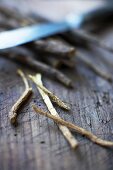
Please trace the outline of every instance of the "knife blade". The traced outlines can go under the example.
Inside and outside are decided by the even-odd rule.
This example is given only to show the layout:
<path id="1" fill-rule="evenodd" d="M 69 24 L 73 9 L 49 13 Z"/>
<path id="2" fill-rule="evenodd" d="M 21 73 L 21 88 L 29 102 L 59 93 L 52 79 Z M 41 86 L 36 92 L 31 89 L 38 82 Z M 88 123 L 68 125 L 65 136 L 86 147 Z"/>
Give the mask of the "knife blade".
<path id="1" fill-rule="evenodd" d="M 80 27 L 85 20 L 87 20 L 87 18 L 91 18 L 91 14 L 93 17 L 95 16 L 94 13 L 96 14 L 96 17 L 100 16 L 103 10 L 106 11 L 106 15 L 109 12 L 113 12 L 113 6 L 112 8 L 107 6 L 103 6 L 98 9 L 88 12 L 76 15 L 68 15 L 65 20 L 57 23 L 47 23 L 28 26 L 12 30 L 8 31 L 1 32 L 0 35 L 0 50 L 13 47 L 27 43 L 31 42 L 32 41 L 38 40 L 42 38 L 45 38 L 52 35 L 66 31 L 70 29 L 76 28 L 80 28 Z"/>

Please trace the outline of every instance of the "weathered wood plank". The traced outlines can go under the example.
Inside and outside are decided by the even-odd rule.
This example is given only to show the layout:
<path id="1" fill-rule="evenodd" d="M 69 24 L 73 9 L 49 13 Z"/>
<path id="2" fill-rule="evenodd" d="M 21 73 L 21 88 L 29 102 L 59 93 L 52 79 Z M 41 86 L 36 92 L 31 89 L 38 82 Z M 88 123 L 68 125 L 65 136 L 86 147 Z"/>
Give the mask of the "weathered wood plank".
<path id="1" fill-rule="evenodd" d="M 85 138 L 75 133 L 74 134 L 77 139 L 80 143 L 80 147 L 75 151 L 72 150 L 58 129 L 54 122 L 46 118 L 41 116 L 37 116 L 33 111 L 31 107 L 32 103 L 34 102 L 42 108 L 46 109 L 42 99 L 35 86 L 31 84 L 35 92 L 33 97 L 29 101 L 21 111 L 18 122 L 19 122 L 19 126 L 15 128 L 11 126 L 9 120 L 8 115 L 11 108 L 14 103 L 18 98 L 24 89 L 24 85 L 20 77 L 16 73 L 17 68 L 21 66 L 2 58 L 0 58 L 0 169 L 5 170 L 13 169 L 12 170 L 18 169 L 22 170 L 25 169 L 29 170 L 33 169 L 48 170 L 55 170 L 62 169 L 69 170 L 78 169 L 87 170 L 85 169 L 94 170 L 101 170 L 99 169 L 108 170 L 113 170 L 113 163 L 112 159 L 113 155 L 113 149 L 109 149 L 103 148 L 92 143 Z M 47 78 L 48 77 L 43 77 L 44 85 L 49 89 L 55 93 L 62 99 L 70 105 L 72 109 L 68 114 L 55 106 L 61 117 L 78 125 L 85 128 L 100 137 L 106 139 L 113 140 L 113 84 L 108 82 L 94 73 L 83 63 L 79 60 L 77 60 L 76 69 L 69 72 L 67 70 L 63 71 L 70 76 L 73 80 L 75 88 L 71 90 L 66 88 L 60 84 Z M 100 54 L 102 56 L 100 57 L 111 58 L 111 54 L 98 50 L 99 54 L 95 51 L 95 56 Z M 113 33 L 112 28 L 102 39 L 109 37 L 107 41 L 113 43 L 112 37 Z M 113 71 L 112 67 L 108 67 L 108 71 Z M 30 69 L 25 70 L 27 74 L 28 72 L 32 73 Z M 93 47 L 94 51 L 97 49 Z"/>

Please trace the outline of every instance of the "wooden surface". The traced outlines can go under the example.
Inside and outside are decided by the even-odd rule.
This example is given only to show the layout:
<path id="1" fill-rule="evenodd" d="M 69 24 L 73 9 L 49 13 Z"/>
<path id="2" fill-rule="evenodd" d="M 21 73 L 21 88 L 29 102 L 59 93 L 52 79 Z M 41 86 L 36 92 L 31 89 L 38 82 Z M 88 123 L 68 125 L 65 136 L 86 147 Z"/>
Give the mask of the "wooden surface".
<path id="1" fill-rule="evenodd" d="M 34 95 L 20 112 L 19 121 L 19 125 L 17 128 L 11 127 L 8 116 L 11 107 L 22 93 L 24 89 L 24 85 L 20 77 L 16 73 L 17 68 L 21 66 L 5 59 L 0 58 L 0 169 L 3 170 L 32 170 L 30 169 L 37 170 L 75 170 L 88 170 L 86 169 L 93 170 L 113 170 L 113 149 L 103 148 L 91 142 L 84 137 L 75 133 L 73 133 L 77 139 L 79 141 L 80 145 L 76 151 L 72 150 L 67 142 L 62 135 L 58 128 L 54 122 L 44 117 L 35 114 L 31 107 L 32 103 L 35 103 L 42 108 L 46 109 L 42 99 L 35 86 L 31 83 L 30 83 L 33 87 L 34 91 Z M 76 68 L 72 71 L 64 70 L 65 73 L 72 78 L 75 88 L 73 89 L 68 89 L 60 84 L 45 77 L 43 77 L 44 85 L 56 94 L 71 106 L 71 110 L 68 114 L 55 106 L 61 117 L 82 127 L 92 132 L 101 138 L 113 141 L 113 83 L 108 82 L 91 71 L 85 64 L 78 60 L 77 61 Z M 100 50 L 94 47 L 92 53 L 87 52 L 91 58 L 96 57 L 106 58 L 109 59 L 111 65 L 113 65 L 113 60 L 112 55 L 107 52 Z M 113 45 L 113 32 L 112 27 L 105 32 L 101 36 L 108 44 Z M 112 66 L 108 66 L 108 71 L 113 72 Z M 31 72 L 28 68 L 25 73 Z"/>

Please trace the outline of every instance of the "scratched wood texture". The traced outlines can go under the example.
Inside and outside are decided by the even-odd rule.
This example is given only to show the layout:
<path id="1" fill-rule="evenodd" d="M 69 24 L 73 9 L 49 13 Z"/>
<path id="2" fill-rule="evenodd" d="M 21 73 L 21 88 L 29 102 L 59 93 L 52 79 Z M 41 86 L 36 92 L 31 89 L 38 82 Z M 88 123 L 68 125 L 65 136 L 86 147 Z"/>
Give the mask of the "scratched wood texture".
<path id="1" fill-rule="evenodd" d="M 24 89 L 24 85 L 20 77 L 16 74 L 16 70 L 21 66 L 2 58 L 0 58 L 0 170 L 32 170 L 30 169 L 37 170 L 35 169 L 42 170 L 75 170 L 73 169 L 80 170 L 88 170 L 86 169 L 93 170 L 113 170 L 113 149 L 103 148 L 91 142 L 84 137 L 75 133 L 72 134 L 76 137 L 80 144 L 77 150 L 72 150 L 67 142 L 62 135 L 58 128 L 54 122 L 42 116 L 36 115 L 33 111 L 31 105 L 35 103 L 46 111 L 46 108 L 35 86 L 30 82 L 30 85 L 33 86 L 34 94 L 30 100 L 20 112 L 19 119 L 19 123 L 18 127 L 14 128 L 10 125 L 8 114 L 11 107 L 22 93 Z M 66 102 L 71 106 L 71 110 L 68 114 L 55 106 L 61 117 L 78 125 L 92 132 L 101 138 L 109 140 L 113 140 L 113 83 L 108 82 L 94 73 L 83 63 L 78 59 L 76 64 L 75 69 L 69 72 L 68 70 L 63 70 L 67 75 L 71 77 L 74 83 L 75 89 L 68 89 L 56 82 L 47 78 L 48 77 L 43 77 L 43 81 L 45 86 L 55 93 Z M 93 46 L 92 53 L 88 51 L 84 52 L 84 55 L 89 55 L 92 59 L 100 57 L 104 60 L 108 60 L 109 66 L 107 67 L 108 71 L 113 72 L 113 61 L 112 54 L 99 49 Z M 100 35 L 101 38 L 111 45 L 113 44 L 113 26 L 112 28 L 107 29 L 104 33 Z M 26 73 L 32 73 L 31 70 L 23 68 Z"/>

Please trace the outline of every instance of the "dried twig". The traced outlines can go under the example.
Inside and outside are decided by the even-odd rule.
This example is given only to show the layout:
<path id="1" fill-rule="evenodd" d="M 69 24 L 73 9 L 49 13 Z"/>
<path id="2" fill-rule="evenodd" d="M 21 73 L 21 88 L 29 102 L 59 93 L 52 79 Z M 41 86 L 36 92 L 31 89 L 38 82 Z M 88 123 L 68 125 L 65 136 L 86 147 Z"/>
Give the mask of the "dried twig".
<path id="1" fill-rule="evenodd" d="M 66 121 L 54 115 L 52 115 L 47 112 L 46 112 L 39 108 L 34 105 L 33 104 L 33 108 L 35 111 L 36 112 L 49 118 L 54 120 L 55 122 L 65 126 L 73 130 L 74 130 L 79 133 L 79 134 L 84 135 L 88 138 L 93 142 L 99 145 L 107 147 L 113 146 L 113 142 L 108 141 L 104 140 L 103 140 L 99 138 L 95 135 L 88 131 L 78 126 L 76 126 L 76 125 Z"/>
<path id="2" fill-rule="evenodd" d="M 68 106 L 55 95 L 51 92 L 45 87 L 42 85 L 41 85 L 39 80 L 41 80 L 41 75 L 39 74 L 34 75 L 36 76 L 29 75 L 29 77 L 40 89 L 50 97 L 53 102 L 54 102 L 59 106 L 64 109 L 69 110 L 70 110 L 70 107 Z"/>
<path id="3" fill-rule="evenodd" d="M 72 59 L 71 60 L 67 60 L 61 59 L 63 60 L 59 60 L 59 65 L 61 62 L 61 67 L 62 65 L 70 68 L 74 68 L 76 66 L 76 62 Z M 74 58 L 77 56 L 73 57 Z M 58 63 L 57 62 L 57 64 L 58 64 Z"/>
<path id="4" fill-rule="evenodd" d="M 16 125 L 17 123 L 17 119 L 18 113 L 17 113 L 21 106 L 25 103 L 28 98 L 32 93 L 32 88 L 29 88 L 28 82 L 26 78 L 25 77 L 25 76 L 21 70 L 18 70 L 18 73 L 22 78 L 24 82 L 25 86 L 25 90 L 21 96 L 18 100 L 13 106 L 11 109 L 9 116 L 10 120 L 13 125 Z"/>
<path id="5" fill-rule="evenodd" d="M 28 66 L 33 69 L 37 71 L 41 71 L 40 72 L 50 76 L 54 79 L 55 79 L 62 83 L 66 86 L 68 87 L 72 87 L 72 83 L 70 79 L 61 72 L 56 69 L 49 66 L 41 62 L 36 60 L 35 58 L 34 60 L 34 56 L 32 52 L 27 49 L 23 49 L 23 48 L 18 47 L 11 50 L 10 48 L 10 52 L 9 54 L 9 50 L 2 51 L 1 55 L 2 54 L 4 54 L 0 56 L 5 57 L 8 59 L 11 59 L 12 60 L 20 63 L 26 66 Z"/>
<path id="6" fill-rule="evenodd" d="M 33 43 L 33 47 L 43 54 L 46 54 L 47 56 L 50 55 L 52 57 L 60 58 L 61 60 L 61 58 L 65 59 L 69 59 L 75 56 L 76 51 L 75 48 L 63 41 L 62 39 L 58 38 L 49 38 L 45 40 L 39 40 Z"/>
<path id="7" fill-rule="evenodd" d="M 102 49 L 106 50 L 110 52 L 113 52 L 113 50 L 112 46 L 110 46 L 103 41 L 98 38 L 83 30 L 82 30 L 78 29 L 80 30 L 75 30 L 71 32 L 70 33 L 69 35 L 73 40 L 79 38 L 77 39 L 81 40 L 81 43 L 83 41 L 85 45 L 85 42 L 89 44 L 91 43 L 94 44 L 99 47 L 104 48 Z"/>
<path id="8" fill-rule="evenodd" d="M 82 54 L 82 52 L 78 51 L 77 50 L 76 56 L 77 54 L 77 58 L 81 60 L 93 71 L 98 75 L 105 79 L 109 81 L 112 81 L 113 80 L 112 75 L 106 68 L 107 68 L 107 66 L 104 62 L 103 64 L 104 68 L 100 66 L 102 65 L 102 61 L 101 64 L 99 62 L 93 62 L 87 57 Z M 94 60 L 96 61 L 96 59 Z"/>
<path id="9" fill-rule="evenodd" d="M 71 133 L 67 127 L 61 125 L 57 125 L 59 126 L 59 128 L 63 134 L 64 136 L 70 144 L 72 148 L 76 148 L 78 145 L 78 143 Z M 58 113 L 57 112 L 53 106 L 47 94 L 38 86 L 37 87 L 47 107 L 51 114 L 57 117 L 59 117 Z M 41 79 L 41 75 L 39 74 L 37 78 L 38 83 L 42 86 L 43 86 Z"/>
<path id="10" fill-rule="evenodd" d="M 58 60 L 56 56 L 56 58 L 54 57 L 48 57 L 50 56 L 46 57 L 42 56 L 44 57 L 41 57 L 42 62 L 46 63 L 54 68 L 58 68 L 57 69 L 61 68 L 62 64 L 60 57 Z M 68 61 L 70 61 L 69 59 Z"/>
<path id="11" fill-rule="evenodd" d="M 40 57 L 41 61 L 42 61 L 46 63 L 54 68 L 57 68 L 58 69 L 62 67 L 73 68 L 74 68 L 75 64 L 75 62 L 73 60 L 75 57 L 69 59 L 65 58 L 64 59 L 59 57 L 60 58 L 56 57 L 52 57 L 52 56 L 45 57 L 45 55 L 41 55 L 41 59 Z"/>

